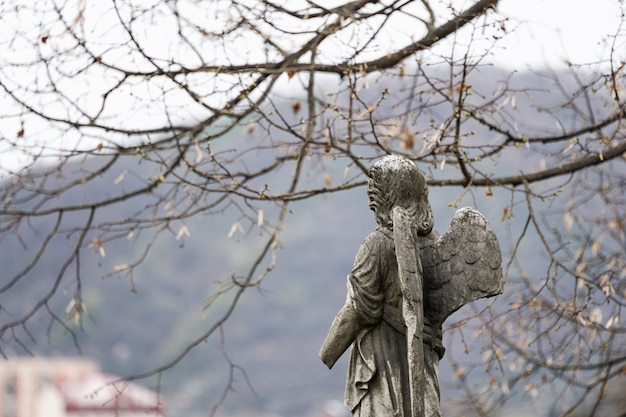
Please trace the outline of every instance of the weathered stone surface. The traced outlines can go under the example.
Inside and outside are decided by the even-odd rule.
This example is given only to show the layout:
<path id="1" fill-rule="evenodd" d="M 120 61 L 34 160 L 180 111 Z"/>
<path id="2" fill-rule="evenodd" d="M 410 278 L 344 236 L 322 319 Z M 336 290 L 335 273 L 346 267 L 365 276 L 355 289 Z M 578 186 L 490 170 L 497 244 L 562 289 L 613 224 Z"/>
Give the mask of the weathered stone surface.
<path id="1" fill-rule="evenodd" d="M 484 217 L 475 209 L 467 207 L 457 211 L 450 225 L 450 229 L 435 241 L 425 246 L 420 253 L 424 271 L 425 308 L 432 323 L 442 324 L 445 319 L 462 306 L 477 299 L 501 294 L 504 283 L 501 268 L 501 255 L 497 239 Z"/>
<path id="2" fill-rule="evenodd" d="M 484 217 L 471 207 L 458 210 L 447 232 L 441 235 L 432 230 L 434 222 L 432 210 L 428 201 L 428 189 L 424 178 L 413 162 L 403 157 L 391 155 L 381 159 L 370 169 L 368 184 L 369 205 L 379 226 L 362 243 L 347 281 L 348 292 L 345 304 L 336 316 L 320 351 L 321 360 L 330 368 L 352 344 L 345 394 L 345 404 L 355 416 L 441 417 L 439 401 L 438 364 L 444 353 L 441 326 L 447 317 L 462 306 L 476 299 L 493 296 L 502 292 L 504 282 L 501 270 L 501 255 L 497 239 Z"/>

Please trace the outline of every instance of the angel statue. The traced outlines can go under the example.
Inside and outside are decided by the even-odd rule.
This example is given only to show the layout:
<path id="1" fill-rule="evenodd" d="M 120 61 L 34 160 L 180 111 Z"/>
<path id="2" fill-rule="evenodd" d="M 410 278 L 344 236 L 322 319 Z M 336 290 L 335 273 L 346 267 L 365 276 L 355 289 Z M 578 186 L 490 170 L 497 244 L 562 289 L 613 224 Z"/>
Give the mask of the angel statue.
<path id="1" fill-rule="evenodd" d="M 457 211 L 447 232 L 442 235 L 433 230 L 434 220 L 425 179 L 413 162 L 404 157 L 392 155 L 380 159 L 369 171 L 367 190 L 370 208 L 374 213 L 378 226 L 362 243 L 347 281 L 347 297 L 345 303 L 333 321 L 320 352 L 320 358 L 330 369 L 351 344 L 344 403 L 355 417 L 441 417 L 438 375 L 438 365 L 445 352 L 442 342 L 442 325 L 445 319 L 462 306 L 480 298 L 494 296 L 502 292 L 504 283 L 501 267 L 501 255 L 497 239 L 484 217 L 476 209 L 464 208 Z"/>

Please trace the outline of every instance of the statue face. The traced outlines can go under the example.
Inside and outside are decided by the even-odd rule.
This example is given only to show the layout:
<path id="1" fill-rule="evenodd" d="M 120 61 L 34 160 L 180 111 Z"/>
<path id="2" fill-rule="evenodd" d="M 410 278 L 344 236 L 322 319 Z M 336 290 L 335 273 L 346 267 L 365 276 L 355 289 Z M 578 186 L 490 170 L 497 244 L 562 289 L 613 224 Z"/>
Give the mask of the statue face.
<path id="1" fill-rule="evenodd" d="M 385 218 L 381 204 L 385 204 L 382 200 L 381 190 L 377 186 L 375 182 L 371 177 L 368 181 L 367 189 L 368 199 L 368 207 L 373 211 L 375 219 L 378 224 L 382 226 L 384 222 L 384 216 Z"/>
<path id="2" fill-rule="evenodd" d="M 367 185 L 368 205 L 370 209 L 371 210 L 375 212 L 376 211 L 377 203 L 376 203 L 378 192 L 373 186 L 373 181 L 369 180 Z"/>

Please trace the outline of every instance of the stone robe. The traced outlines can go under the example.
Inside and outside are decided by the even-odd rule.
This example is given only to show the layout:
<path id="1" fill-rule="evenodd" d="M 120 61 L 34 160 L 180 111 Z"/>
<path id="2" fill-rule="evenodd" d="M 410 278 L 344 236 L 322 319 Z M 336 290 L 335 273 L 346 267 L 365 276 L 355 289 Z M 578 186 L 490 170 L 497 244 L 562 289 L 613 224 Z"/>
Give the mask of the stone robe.
<path id="1" fill-rule="evenodd" d="M 353 269 L 348 278 L 348 296 L 339 316 L 348 317 L 352 325 L 359 329 L 351 349 L 345 395 L 345 404 L 352 412 L 354 416 L 363 417 L 385 416 L 412 417 L 409 388 L 409 374 L 407 356 L 407 345 L 402 315 L 402 298 L 392 231 L 379 227 L 364 240 L 356 256 Z M 438 363 L 444 351 L 441 342 L 441 328 L 430 328 L 426 314 L 424 334 L 425 415 L 429 417 L 441 416 L 439 404 Z"/>

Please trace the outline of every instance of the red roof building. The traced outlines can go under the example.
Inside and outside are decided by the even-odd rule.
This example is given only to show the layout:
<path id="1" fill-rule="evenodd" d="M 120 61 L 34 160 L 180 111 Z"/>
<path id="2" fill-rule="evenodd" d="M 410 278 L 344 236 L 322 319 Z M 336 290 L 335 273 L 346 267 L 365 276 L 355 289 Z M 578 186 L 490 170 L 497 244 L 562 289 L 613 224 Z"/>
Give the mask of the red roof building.
<path id="1" fill-rule="evenodd" d="M 155 417 L 164 415 L 164 407 L 158 394 L 137 384 L 109 374 L 102 373 L 94 362 L 82 359 L 60 358 L 16 358 L 0 362 L 0 417 Z"/>

